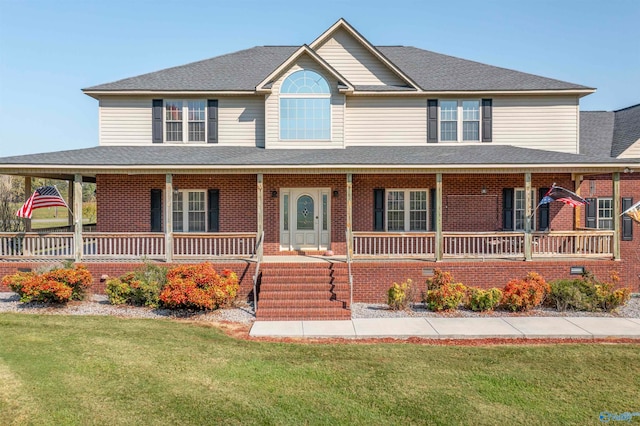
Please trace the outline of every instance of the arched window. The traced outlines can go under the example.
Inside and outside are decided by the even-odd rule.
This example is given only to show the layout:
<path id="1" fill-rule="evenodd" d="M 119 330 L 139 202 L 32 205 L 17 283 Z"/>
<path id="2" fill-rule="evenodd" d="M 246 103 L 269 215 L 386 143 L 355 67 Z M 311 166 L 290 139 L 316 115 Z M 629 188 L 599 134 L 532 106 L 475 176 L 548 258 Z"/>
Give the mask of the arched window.
<path id="1" fill-rule="evenodd" d="M 301 70 L 293 73 L 284 80 L 280 92 L 280 140 L 329 140 L 331 132 L 331 108 L 330 101 L 331 93 L 327 81 L 319 74 L 310 70 Z"/>

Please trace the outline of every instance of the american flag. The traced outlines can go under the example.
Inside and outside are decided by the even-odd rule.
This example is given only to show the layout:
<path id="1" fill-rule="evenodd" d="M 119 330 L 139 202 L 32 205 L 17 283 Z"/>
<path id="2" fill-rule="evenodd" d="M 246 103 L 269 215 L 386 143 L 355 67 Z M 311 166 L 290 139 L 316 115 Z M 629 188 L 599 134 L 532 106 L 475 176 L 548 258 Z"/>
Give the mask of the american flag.
<path id="1" fill-rule="evenodd" d="M 24 218 L 31 218 L 33 210 L 40 208 L 59 206 L 68 208 L 66 203 L 55 186 L 43 186 L 36 189 L 33 194 L 16 213 L 16 216 Z"/>
<path id="2" fill-rule="evenodd" d="M 561 187 L 553 185 L 541 200 L 538 206 L 551 203 L 553 201 L 560 201 L 573 207 L 584 205 L 589 203 L 583 198 L 582 198 L 573 192 Z"/>

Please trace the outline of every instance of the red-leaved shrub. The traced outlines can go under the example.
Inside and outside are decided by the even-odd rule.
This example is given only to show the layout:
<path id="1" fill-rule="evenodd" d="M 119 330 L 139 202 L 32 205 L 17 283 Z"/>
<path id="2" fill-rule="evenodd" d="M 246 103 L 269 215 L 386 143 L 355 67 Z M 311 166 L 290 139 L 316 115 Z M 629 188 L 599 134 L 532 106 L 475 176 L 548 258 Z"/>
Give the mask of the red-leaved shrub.
<path id="1" fill-rule="evenodd" d="M 19 294 L 22 302 L 31 302 L 33 301 L 51 303 L 65 303 L 71 300 L 81 300 L 84 296 L 85 289 L 91 286 L 92 281 L 92 277 L 89 271 L 83 265 L 76 265 L 72 268 L 66 268 L 53 270 L 39 275 L 33 272 L 21 272 L 3 277 L 2 283 L 10 288 L 15 292 Z"/>
<path id="2" fill-rule="evenodd" d="M 167 274 L 167 283 L 160 294 L 160 301 L 165 307 L 175 309 L 183 308 L 188 309 L 208 310 L 228 305 L 234 300 L 239 289 L 238 277 L 235 273 L 227 269 L 218 274 L 211 263 L 204 263 L 195 265 L 183 265 L 170 269 Z"/>
<path id="3" fill-rule="evenodd" d="M 512 311 L 527 311 L 541 304 L 546 296 L 550 291 L 550 286 L 546 282 L 542 276 L 534 272 L 530 272 L 524 279 L 514 279 L 508 282 L 504 288 L 501 304 L 505 308 Z"/>

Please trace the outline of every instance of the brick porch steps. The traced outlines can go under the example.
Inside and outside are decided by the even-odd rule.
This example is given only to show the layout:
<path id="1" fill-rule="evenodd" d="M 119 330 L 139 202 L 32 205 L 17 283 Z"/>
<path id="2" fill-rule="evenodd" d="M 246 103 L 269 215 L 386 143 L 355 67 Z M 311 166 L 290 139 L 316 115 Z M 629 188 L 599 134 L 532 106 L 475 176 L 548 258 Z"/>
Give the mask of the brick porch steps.
<path id="1" fill-rule="evenodd" d="M 324 262 L 317 263 L 291 263 L 263 264 L 262 271 L 257 313 L 256 318 L 260 320 L 325 320 L 350 319 L 351 315 L 348 305 L 349 296 L 348 273 L 344 264 Z"/>

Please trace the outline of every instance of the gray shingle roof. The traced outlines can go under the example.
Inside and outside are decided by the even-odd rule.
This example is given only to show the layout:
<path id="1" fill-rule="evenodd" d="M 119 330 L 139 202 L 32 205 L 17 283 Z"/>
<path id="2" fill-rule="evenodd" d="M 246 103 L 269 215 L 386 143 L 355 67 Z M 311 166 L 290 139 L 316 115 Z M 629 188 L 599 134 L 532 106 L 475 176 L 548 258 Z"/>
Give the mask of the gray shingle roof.
<path id="1" fill-rule="evenodd" d="M 420 147 L 349 147 L 345 149 L 267 149 L 250 147 L 200 146 L 102 146 L 84 149 L 0 158 L 0 167 L 11 164 L 41 166 L 55 165 L 82 166 L 112 166 L 116 167 L 151 166 L 184 167 L 193 166 L 284 166 L 373 166 L 377 165 L 429 167 L 448 166 L 466 166 L 491 164 L 508 165 L 537 165 L 582 164 L 588 163 L 597 164 L 621 162 L 608 156 L 600 156 L 562 153 L 491 144 L 482 144 L 477 146 L 449 146 L 427 145 Z"/>
<path id="2" fill-rule="evenodd" d="M 613 140 L 611 150 L 611 155 L 615 157 L 621 154 L 635 142 L 640 139 L 640 104 L 616 111 L 615 112 L 615 124 L 613 134 Z"/>
<path id="3" fill-rule="evenodd" d="M 611 147 L 614 125 L 614 113 L 602 111 L 584 111 L 580 113 L 580 152 L 587 155 L 609 157 L 611 152 Z"/>
<path id="4" fill-rule="evenodd" d="M 240 91 L 254 90 L 257 85 L 299 48 L 294 46 L 260 46 L 253 48 L 151 73 L 83 89 L 89 91 Z M 411 47 L 399 46 L 382 46 L 377 49 L 426 91 L 440 91 L 463 90 L 475 91 L 492 90 L 501 91 L 583 89 L 589 89 L 588 87 L 480 63 Z M 381 91 L 389 88 L 379 87 L 375 89 Z M 372 87 L 362 87 L 366 90 L 374 90 Z"/>

